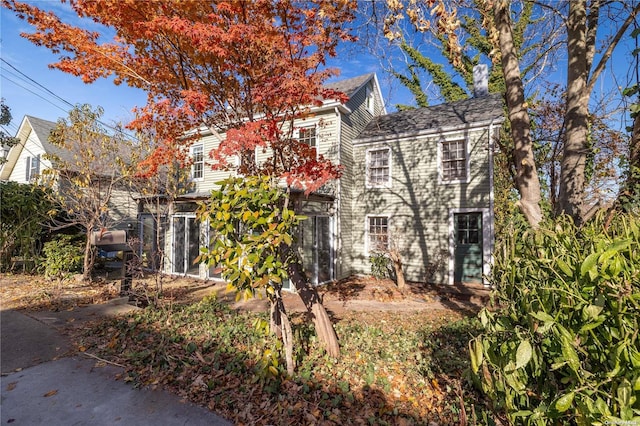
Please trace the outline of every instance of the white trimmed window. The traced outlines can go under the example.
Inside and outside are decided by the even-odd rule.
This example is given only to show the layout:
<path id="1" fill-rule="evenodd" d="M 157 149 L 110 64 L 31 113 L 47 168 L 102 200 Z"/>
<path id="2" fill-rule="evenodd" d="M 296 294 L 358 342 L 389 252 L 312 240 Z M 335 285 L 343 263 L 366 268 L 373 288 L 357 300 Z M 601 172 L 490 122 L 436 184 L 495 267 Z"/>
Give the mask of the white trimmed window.
<path id="1" fill-rule="evenodd" d="M 465 140 L 459 139 L 461 140 L 441 141 L 441 160 L 442 180 L 445 182 L 455 182 L 466 181 L 468 177 L 468 162 L 466 144 Z"/>
<path id="2" fill-rule="evenodd" d="M 316 130 L 315 126 L 300 128 L 298 138 L 299 142 L 307 145 L 314 148 L 317 148 Z"/>
<path id="3" fill-rule="evenodd" d="M 197 145 L 193 145 L 191 153 L 192 159 L 192 179 L 202 179 L 204 176 L 204 148 L 202 144 Z"/>
<path id="4" fill-rule="evenodd" d="M 365 93 L 366 99 L 365 98 L 366 106 L 367 110 L 371 112 L 372 114 L 374 111 L 374 94 L 371 83 L 367 84 L 367 85 L 365 89 Z"/>
<path id="5" fill-rule="evenodd" d="M 371 149 L 366 152 L 366 186 L 374 188 L 385 187 L 391 187 L 391 153 L 390 148 L 386 148 L 378 149 Z"/>
<path id="6" fill-rule="evenodd" d="M 26 173 L 25 178 L 27 182 L 31 181 L 37 178 L 40 170 L 40 160 L 41 156 L 39 155 L 32 157 L 26 157 Z"/>
<path id="7" fill-rule="evenodd" d="M 377 252 L 384 252 L 388 251 L 389 243 L 389 216 L 367 216 L 367 232 L 366 239 L 368 253 Z"/>

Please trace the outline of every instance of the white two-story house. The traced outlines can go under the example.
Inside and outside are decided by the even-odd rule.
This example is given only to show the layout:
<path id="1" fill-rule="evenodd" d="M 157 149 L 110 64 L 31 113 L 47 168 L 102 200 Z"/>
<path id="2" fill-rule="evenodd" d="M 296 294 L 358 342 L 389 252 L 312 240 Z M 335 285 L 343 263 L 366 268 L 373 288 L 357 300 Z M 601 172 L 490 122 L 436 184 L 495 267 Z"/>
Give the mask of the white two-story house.
<path id="1" fill-rule="evenodd" d="M 22 120 L 16 134 L 17 143 L 7 152 L 5 164 L 0 165 L 0 181 L 10 181 L 25 184 L 37 184 L 49 186 L 61 195 L 65 194 L 65 185 L 70 185 L 68 178 L 62 182 L 57 178 L 61 167 L 71 167 L 69 171 L 74 172 L 73 167 L 76 161 L 73 152 L 50 142 L 49 137 L 58 123 L 27 115 Z M 137 203 L 132 196 L 132 190 L 124 183 L 109 191 L 108 208 L 103 223 L 108 225 L 111 229 L 128 229 L 136 222 L 137 214 Z M 104 174 L 97 174 L 93 182 L 94 186 L 106 179 Z M 105 191 L 100 190 L 106 202 Z"/>
<path id="2" fill-rule="evenodd" d="M 502 97 L 487 95 L 453 103 L 387 114 L 384 105 L 378 81 L 372 73 L 327 85 L 346 94 L 349 100 L 343 103 L 331 100 L 314 109 L 309 118 L 296 122 L 299 142 L 309 144 L 334 163 L 343 166 L 343 176 L 307 198 L 300 194 L 296 207 L 308 218 L 301 227 L 298 242 L 309 281 L 319 284 L 353 275 L 370 273 L 369 255 L 395 247 L 403 257 L 407 280 L 437 283 L 479 283 L 488 274 L 493 242 L 493 144 L 503 120 Z M 163 230 L 165 272 L 208 279 L 219 278 L 216 270 L 194 262 L 202 246 L 209 242 L 208 224 L 198 224 L 195 213 L 196 201 L 207 199 L 216 182 L 228 177 L 229 172 L 214 171 L 207 164 L 208 153 L 218 145 L 224 136 L 206 130 L 190 149 L 192 191 L 178 198 L 172 208 Z M 142 213 L 141 217 L 141 241 L 157 241 L 150 235 L 156 231 L 151 213 Z"/>

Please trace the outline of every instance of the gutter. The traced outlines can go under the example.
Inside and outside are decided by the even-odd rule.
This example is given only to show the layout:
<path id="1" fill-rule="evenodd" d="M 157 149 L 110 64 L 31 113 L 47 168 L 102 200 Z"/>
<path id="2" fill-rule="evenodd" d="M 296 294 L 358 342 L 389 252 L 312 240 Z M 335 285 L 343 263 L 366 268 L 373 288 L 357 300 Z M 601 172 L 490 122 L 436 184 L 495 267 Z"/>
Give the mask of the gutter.
<path id="1" fill-rule="evenodd" d="M 387 134 L 387 135 L 360 139 L 356 138 L 354 141 L 354 145 L 359 145 L 378 142 L 399 142 L 412 139 L 419 137 L 427 136 L 436 134 L 441 135 L 445 133 L 450 133 L 459 131 L 475 129 L 489 126 L 490 127 L 497 123 L 502 123 L 503 120 L 490 119 L 480 122 L 468 123 L 460 125 L 436 128 L 417 132 L 405 132 L 394 135 Z"/>

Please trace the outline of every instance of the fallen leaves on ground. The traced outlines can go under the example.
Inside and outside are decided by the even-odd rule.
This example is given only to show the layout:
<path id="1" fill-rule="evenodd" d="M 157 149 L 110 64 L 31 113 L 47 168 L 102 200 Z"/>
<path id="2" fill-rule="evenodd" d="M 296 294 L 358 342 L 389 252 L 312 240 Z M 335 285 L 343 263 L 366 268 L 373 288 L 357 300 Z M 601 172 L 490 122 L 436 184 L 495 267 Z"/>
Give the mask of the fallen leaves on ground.
<path id="1" fill-rule="evenodd" d="M 468 404 L 475 405 L 475 412 L 486 410 L 484 403 L 467 385 L 461 374 L 467 366 L 466 344 L 469 334 L 477 329 L 477 324 L 460 313 L 451 311 L 403 313 L 391 312 L 346 312 L 336 325 L 342 348 L 342 357 L 337 360 L 327 357 L 318 346 L 313 329 L 298 314 L 293 319 L 298 365 L 295 377 L 286 377 L 281 360 L 266 366 L 262 356 L 267 350 L 280 351 L 280 347 L 271 336 L 261 334 L 253 325 L 257 317 L 267 319 L 264 314 L 234 311 L 212 299 L 194 304 L 145 310 L 127 318 L 103 323 L 76 339 L 83 348 L 101 357 L 127 366 L 126 381 L 142 387 L 167 388 L 184 398 L 218 412 L 238 425 L 359 424 L 458 424 L 459 402 L 458 389 L 464 389 Z"/>
<path id="2" fill-rule="evenodd" d="M 216 298 L 200 301 L 195 295 L 209 293 L 206 282 L 183 280 L 167 280 L 159 307 L 145 309 L 136 314 L 116 319 L 95 321 L 91 327 L 74 329 L 71 333 L 79 351 L 107 362 L 126 367 L 121 379 L 136 386 L 168 389 L 185 399 L 209 408 L 239 425 L 291 425 L 446 424 L 459 424 L 461 412 L 472 413 L 478 420 L 483 415 L 492 416 L 481 396 L 470 387 L 462 373 L 468 366 L 467 343 L 469 336 L 478 330 L 467 309 L 425 309 L 418 311 L 353 311 L 346 308 L 333 312 L 333 318 L 340 340 L 342 356 L 337 360 L 327 357 L 317 343 L 314 330 L 300 313 L 291 313 L 294 328 L 297 368 L 294 377 L 285 377 L 279 342 L 254 328 L 256 318 L 267 320 L 266 314 L 233 310 Z M 0 301 L 4 308 L 70 310 L 83 303 L 93 303 L 117 296 L 117 282 L 80 283 L 70 279 L 61 292 L 69 297 L 56 297 L 57 284 L 38 277 L 17 275 L 0 277 Z M 391 281 L 357 277 L 318 288 L 325 301 L 371 301 L 373 307 L 385 302 L 438 299 L 444 297 L 432 289 L 414 285 L 400 293 Z M 152 281 L 135 280 L 138 288 L 155 289 Z M 267 350 L 278 355 L 273 359 L 264 356 Z M 466 407 L 461 411 L 461 399 Z"/>
<path id="3" fill-rule="evenodd" d="M 86 283 L 72 279 L 65 280 L 61 283 L 56 280 L 49 280 L 37 275 L 17 274 L 0 274 L 0 304 L 3 309 L 25 309 L 33 311 L 52 310 L 58 311 L 72 309 L 77 306 L 103 302 L 113 298 L 118 294 L 118 288 L 114 282 L 101 281 Z"/>

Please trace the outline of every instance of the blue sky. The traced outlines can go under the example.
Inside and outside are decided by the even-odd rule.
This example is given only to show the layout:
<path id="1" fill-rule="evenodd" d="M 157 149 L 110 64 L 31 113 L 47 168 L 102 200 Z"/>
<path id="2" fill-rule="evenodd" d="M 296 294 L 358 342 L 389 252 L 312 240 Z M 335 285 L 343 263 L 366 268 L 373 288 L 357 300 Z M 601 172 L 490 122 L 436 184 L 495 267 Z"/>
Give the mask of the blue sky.
<path id="1" fill-rule="evenodd" d="M 124 86 L 116 86 L 110 81 L 102 80 L 90 85 L 84 84 L 80 78 L 49 68 L 48 64 L 55 62 L 57 58 L 46 48 L 36 46 L 19 35 L 23 31 L 30 31 L 30 25 L 19 19 L 11 12 L 2 7 L 0 11 L 1 35 L 0 56 L 3 60 L 0 64 L 0 94 L 11 108 L 13 120 L 7 131 L 14 132 L 25 114 L 53 121 L 66 116 L 71 107 L 60 98 L 74 105 L 87 103 L 95 106 L 100 105 L 105 109 L 104 120 L 108 122 L 129 120 L 133 117 L 129 110 L 136 105 L 144 105 L 146 96 L 144 92 Z M 47 5 L 55 3 L 49 1 Z"/>
<path id="2" fill-rule="evenodd" d="M 9 133 L 14 133 L 22 118 L 26 114 L 53 121 L 66 116 L 70 106 L 64 101 L 74 104 L 86 103 L 104 108 L 103 121 L 110 123 L 117 121 L 127 122 L 134 118 L 130 110 L 135 106 L 143 106 L 146 102 L 145 92 L 124 85 L 116 86 L 109 80 L 102 79 L 90 85 L 84 84 L 80 78 L 49 68 L 48 64 L 55 62 L 58 57 L 45 48 L 36 46 L 19 35 L 23 31 L 30 32 L 32 27 L 4 8 L 0 8 L 0 56 L 4 62 L 0 62 L 0 95 L 12 109 L 13 121 L 6 129 Z M 328 65 L 340 69 L 342 79 L 371 72 L 377 72 L 388 110 L 392 111 L 397 103 L 412 104 L 412 97 L 397 81 L 384 73 L 378 59 L 355 49 L 341 50 L 341 54 Z M 619 46 L 593 94 L 606 93 L 613 85 L 621 83 L 613 77 L 617 74 L 626 75 L 630 66 L 628 53 L 631 46 Z M 38 1 L 43 8 L 55 10 L 66 22 L 79 22 L 69 5 L 53 1 Z M 548 67 L 548 72 L 562 84 L 566 77 L 566 68 L 561 62 Z M 90 21 L 84 20 L 82 24 L 96 30 L 102 28 Z"/>

